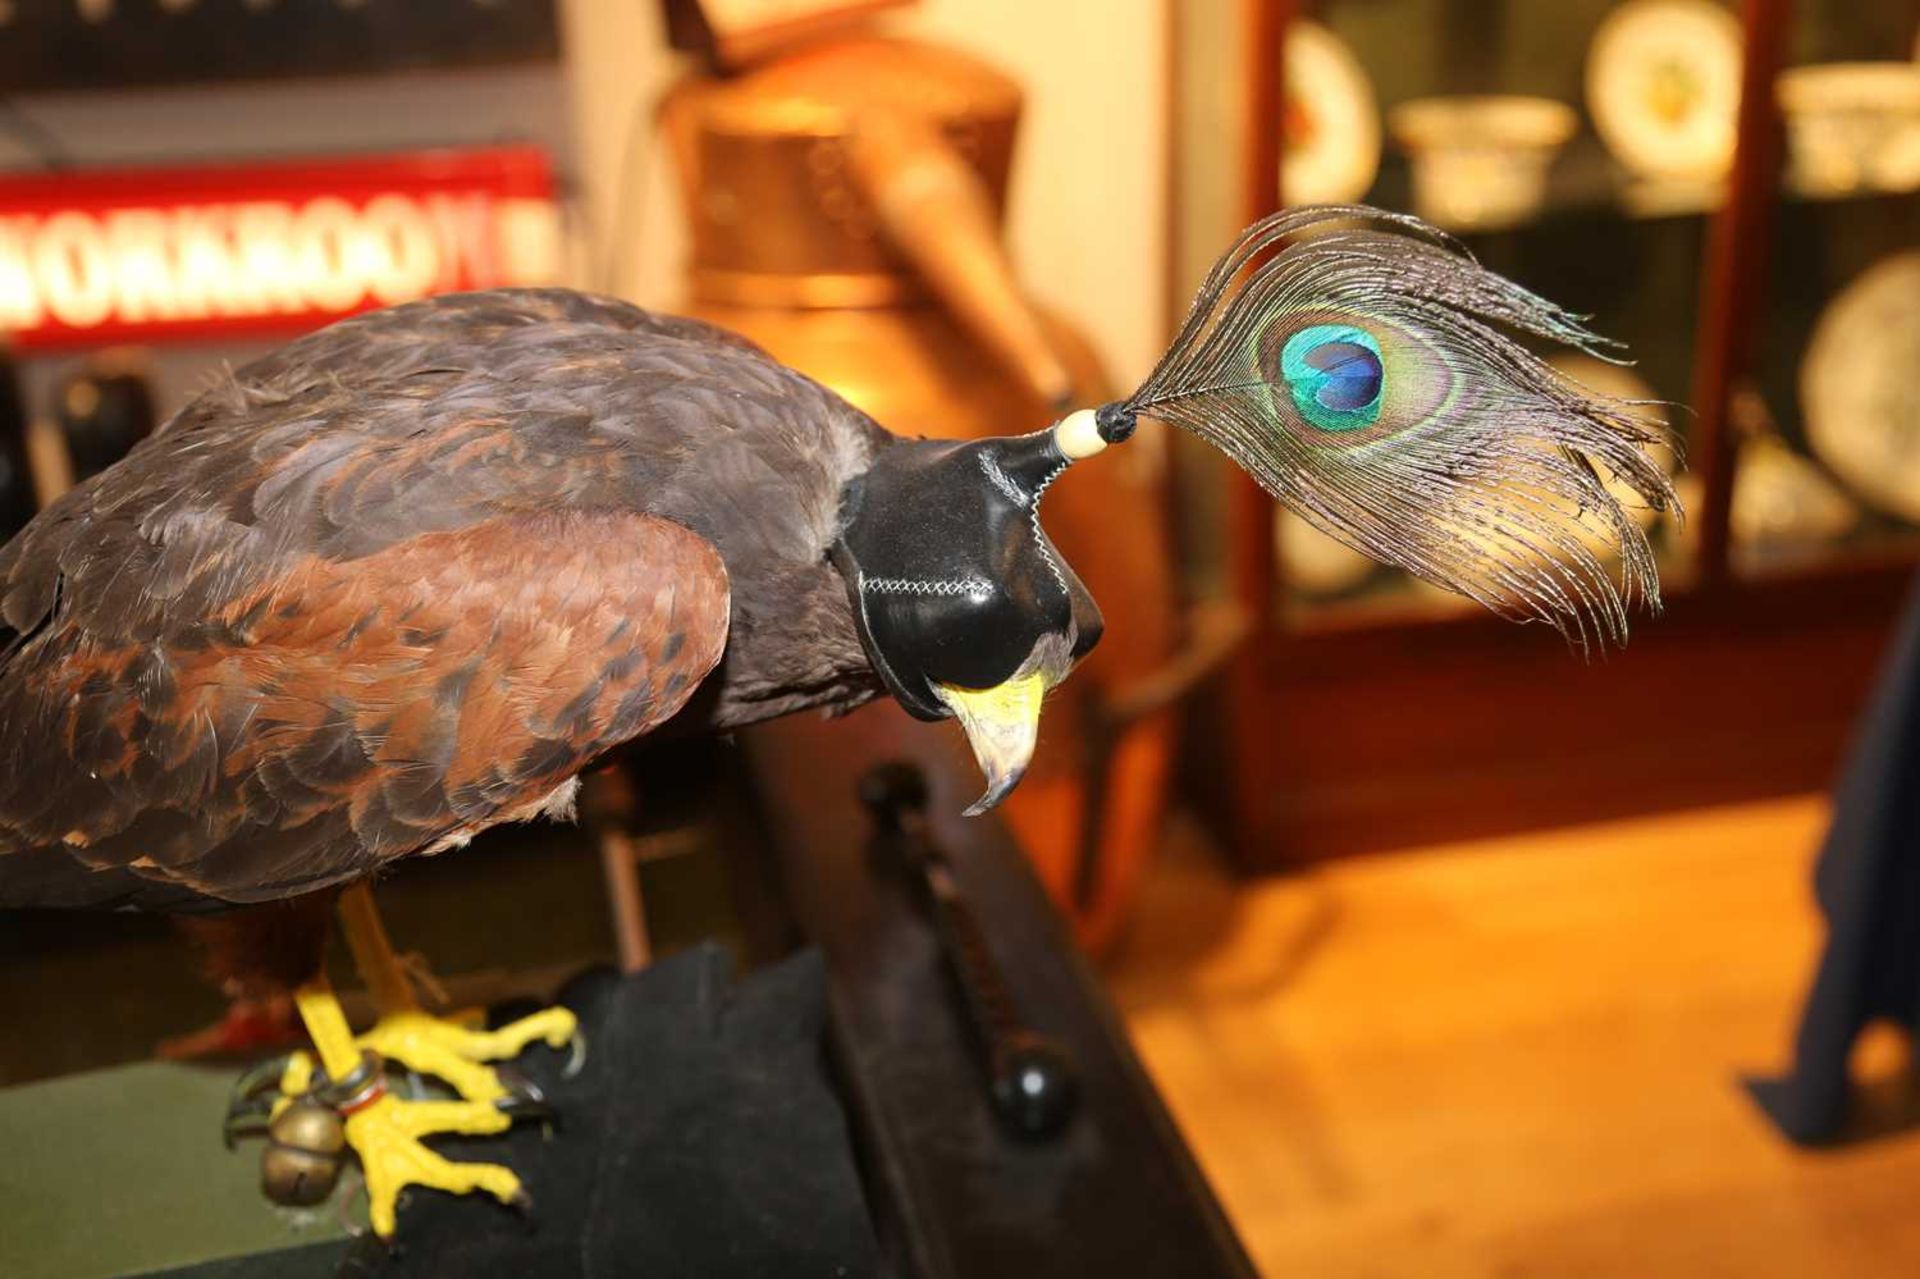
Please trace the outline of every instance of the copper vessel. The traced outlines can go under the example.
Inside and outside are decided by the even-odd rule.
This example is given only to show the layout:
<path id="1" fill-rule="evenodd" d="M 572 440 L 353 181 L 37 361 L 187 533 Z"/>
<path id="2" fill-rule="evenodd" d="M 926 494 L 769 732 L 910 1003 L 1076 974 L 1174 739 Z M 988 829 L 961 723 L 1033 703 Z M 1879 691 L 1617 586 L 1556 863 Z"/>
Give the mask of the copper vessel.
<path id="1" fill-rule="evenodd" d="M 897 433 L 974 437 L 1038 430 L 1070 405 L 1098 403 L 1112 391 L 1089 345 L 1066 322 L 1030 304 L 1019 289 L 1000 237 L 1022 97 L 1016 82 L 988 65 L 948 49 L 865 36 L 801 50 L 731 79 L 695 75 L 670 92 L 661 114 L 684 179 L 691 246 L 687 312 L 739 332 L 833 389 Z M 1157 448 L 1134 446 L 1087 464 L 1047 496 L 1046 526 L 1098 598 L 1109 622 L 1103 644 L 1049 703 L 1034 767 L 1002 809 L 1054 895 L 1093 948 L 1114 936 L 1140 870 L 1158 840 L 1165 804 L 1172 735 L 1170 712 L 1129 692 L 1166 662 L 1175 642 L 1170 545 Z"/>

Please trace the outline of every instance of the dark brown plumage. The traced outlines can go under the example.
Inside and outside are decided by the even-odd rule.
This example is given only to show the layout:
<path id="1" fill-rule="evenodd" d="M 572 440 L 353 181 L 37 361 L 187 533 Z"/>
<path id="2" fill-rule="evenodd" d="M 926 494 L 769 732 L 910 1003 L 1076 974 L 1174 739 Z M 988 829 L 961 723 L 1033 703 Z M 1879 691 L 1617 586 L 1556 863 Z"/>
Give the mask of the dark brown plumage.
<path id="1" fill-rule="evenodd" d="M 372 314 L 313 334 L 221 381 L 116 467 L 76 487 L 0 552 L 0 617 L 14 633 L 0 663 L 0 905 L 204 910 L 284 898 L 365 877 L 399 857 L 455 845 L 487 826 L 567 804 L 574 776 L 600 752 L 679 717 L 697 727 L 730 727 L 810 705 L 854 705 L 879 689 L 856 636 L 844 583 L 826 562 L 844 488 L 890 437 L 841 400 L 728 333 L 566 291 L 504 291 L 442 298 Z"/>

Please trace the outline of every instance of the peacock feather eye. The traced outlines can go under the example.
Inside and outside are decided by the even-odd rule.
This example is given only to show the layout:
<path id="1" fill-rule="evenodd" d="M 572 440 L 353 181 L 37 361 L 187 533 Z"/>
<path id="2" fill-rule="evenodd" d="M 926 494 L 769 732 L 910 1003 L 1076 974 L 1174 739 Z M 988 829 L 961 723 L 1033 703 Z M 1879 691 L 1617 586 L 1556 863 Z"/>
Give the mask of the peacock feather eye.
<path id="1" fill-rule="evenodd" d="M 1658 601 L 1658 569 L 1642 525 L 1602 476 L 1626 485 L 1654 512 L 1678 509 L 1672 482 L 1652 452 L 1663 430 L 1632 405 L 1590 393 L 1557 375 L 1514 339 L 1521 335 L 1603 356 L 1611 348 L 1571 314 L 1481 266 L 1462 246 L 1414 218 L 1356 206 L 1288 208 L 1251 227 L 1214 265 L 1167 352 L 1118 413 L 1157 417 L 1213 443 L 1253 476 L 1272 497 L 1349 546 L 1518 619 L 1548 621 L 1581 647 L 1624 640 L 1629 601 Z"/>
<path id="2" fill-rule="evenodd" d="M 1287 339 L 1281 353 L 1281 373 L 1301 414 L 1317 429 L 1336 432 L 1366 429 L 1379 420 L 1384 394 L 1384 366 L 1378 341 L 1364 329 L 1344 324 L 1316 324 L 1302 328 Z"/>

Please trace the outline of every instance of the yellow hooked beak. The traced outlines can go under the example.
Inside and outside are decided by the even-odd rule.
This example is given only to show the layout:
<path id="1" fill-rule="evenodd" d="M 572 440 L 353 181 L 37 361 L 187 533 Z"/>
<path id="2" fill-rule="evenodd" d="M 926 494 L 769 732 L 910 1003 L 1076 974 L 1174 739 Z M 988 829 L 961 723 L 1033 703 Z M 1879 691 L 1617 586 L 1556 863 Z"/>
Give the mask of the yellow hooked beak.
<path id="1" fill-rule="evenodd" d="M 1019 782 L 1028 767 L 1035 748 L 1042 701 L 1049 684 L 1043 675 L 1036 673 L 1016 678 L 991 689 L 977 690 L 936 683 L 936 692 L 962 725 L 989 785 L 985 794 L 965 811 L 966 816 L 977 816 L 996 806 Z"/>

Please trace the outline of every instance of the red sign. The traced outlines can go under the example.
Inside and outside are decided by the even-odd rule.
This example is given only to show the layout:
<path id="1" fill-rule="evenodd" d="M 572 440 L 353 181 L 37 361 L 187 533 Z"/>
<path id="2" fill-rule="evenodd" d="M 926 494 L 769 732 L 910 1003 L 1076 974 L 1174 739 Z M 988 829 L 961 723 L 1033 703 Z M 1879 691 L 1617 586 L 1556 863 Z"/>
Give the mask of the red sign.
<path id="1" fill-rule="evenodd" d="M 341 316 L 441 292 L 557 280 L 560 238 L 550 165 L 544 152 L 527 146 L 235 166 L 81 171 L 0 179 L 0 327 L 23 349 L 261 335 L 307 330 Z"/>

